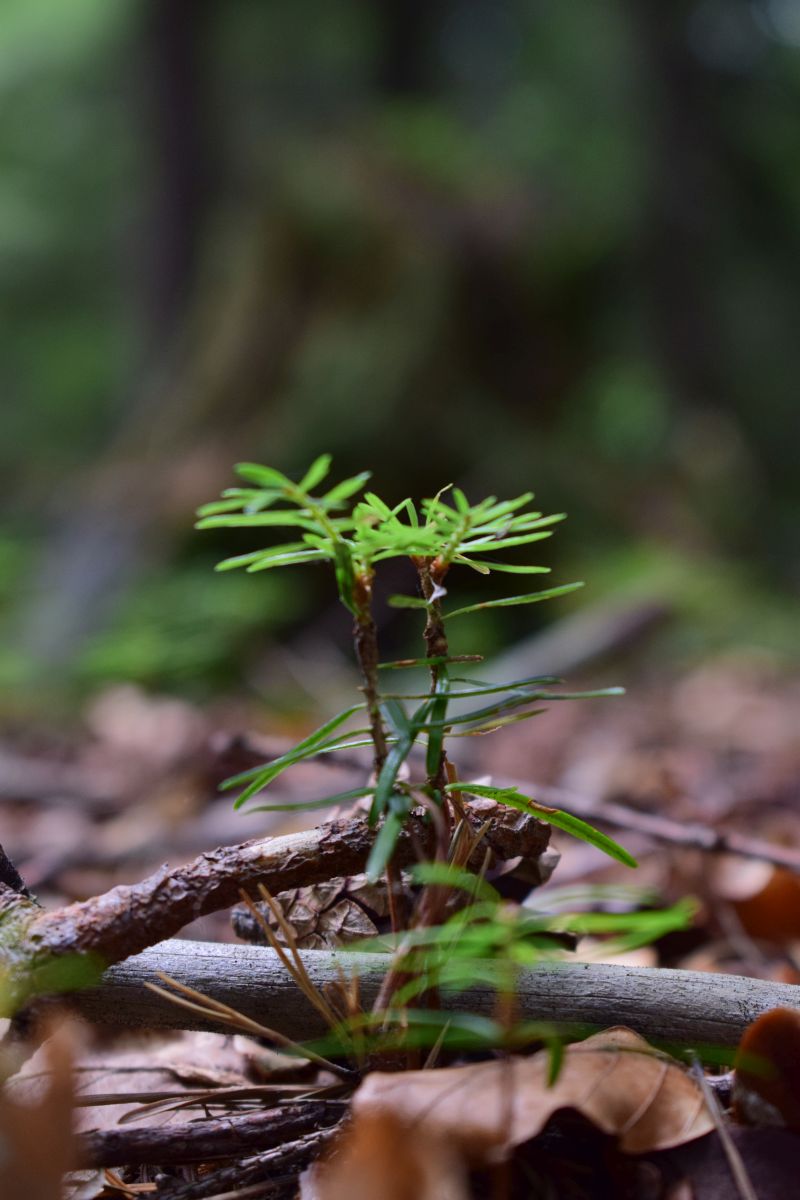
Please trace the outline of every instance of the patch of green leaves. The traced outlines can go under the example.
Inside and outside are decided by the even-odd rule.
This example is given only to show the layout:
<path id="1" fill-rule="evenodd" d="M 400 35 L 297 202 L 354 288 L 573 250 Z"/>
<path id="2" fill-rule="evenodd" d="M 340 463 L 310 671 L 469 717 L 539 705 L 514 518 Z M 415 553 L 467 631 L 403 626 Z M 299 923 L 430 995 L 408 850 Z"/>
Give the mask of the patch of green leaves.
<path id="1" fill-rule="evenodd" d="M 375 492 L 366 492 L 346 516 L 334 515 L 358 495 L 371 475 L 365 471 L 344 480 L 319 495 L 314 494 L 330 472 L 331 456 L 319 455 L 297 484 L 279 470 L 254 463 L 239 463 L 235 471 L 248 486 L 226 489 L 221 498 L 199 508 L 197 528 L 298 529 L 303 533 L 302 541 L 287 542 L 229 558 L 219 564 L 218 570 L 245 569 L 251 572 L 323 560 L 334 564 L 342 602 L 355 612 L 353 582 L 358 576 L 371 573 L 377 563 L 398 556 L 437 559 L 443 568 L 459 563 L 486 575 L 493 569 L 514 573 L 540 573 L 550 569 L 532 564 L 506 563 L 485 557 L 550 536 L 550 527 L 562 519 L 564 514 L 549 515 L 523 510 L 533 497 L 531 492 L 501 503 L 494 496 L 472 506 L 459 488 L 445 489 L 430 500 L 423 501 L 421 515 L 408 497 L 391 508 Z M 392 597 L 395 606 L 425 607 L 427 602 L 415 597 Z M 533 597 L 487 602 L 483 607 L 533 602 Z M 536 594 L 535 600 L 563 593 L 555 588 L 549 593 Z M 453 504 L 442 497 L 450 490 Z"/>

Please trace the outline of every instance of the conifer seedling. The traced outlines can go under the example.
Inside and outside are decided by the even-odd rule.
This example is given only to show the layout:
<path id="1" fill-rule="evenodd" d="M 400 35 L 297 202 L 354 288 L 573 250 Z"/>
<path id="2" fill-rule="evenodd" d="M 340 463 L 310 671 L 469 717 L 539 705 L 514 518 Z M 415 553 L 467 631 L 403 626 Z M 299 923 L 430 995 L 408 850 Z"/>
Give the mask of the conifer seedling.
<path id="1" fill-rule="evenodd" d="M 545 806 L 517 789 L 459 780 L 449 746 L 456 739 L 487 734 L 538 715 L 548 701 L 620 695 L 622 688 L 567 693 L 553 676 L 531 676 L 500 684 L 482 682 L 478 674 L 481 654 L 455 655 L 449 650 L 448 629 L 462 615 L 556 599 L 583 586 L 574 582 L 531 591 L 527 577 L 548 573 L 546 566 L 518 561 L 505 553 L 549 538 L 564 514 L 547 515 L 533 508 L 531 491 L 506 501 L 490 496 L 473 504 L 459 487 L 447 487 L 418 505 L 408 498 L 391 507 L 367 487 L 369 471 L 330 485 L 331 456 L 318 456 L 298 483 L 274 468 L 244 462 L 235 468 L 242 483 L 200 509 L 198 528 L 248 528 L 291 538 L 219 562 L 218 571 L 242 569 L 250 573 L 308 564 L 326 564 L 332 572 L 340 601 L 352 618 L 354 654 L 360 670 L 362 699 L 336 714 L 282 755 L 226 780 L 224 788 L 237 791 L 235 806 L 249 811 L 332 807 L 369 798 L 368 824 L 377 830 L 366 871 L 373 880 L 386 873 L 394 933 L 407 969 L 382 990 L 382 1009 L 404 992 L 406 1002 L 416 993 L 412 978 L 430 978 L 431 957 L 447 945 L 451 977 L 474 977 L 474 967 L 466 967 L 462 951 L 482 945 L 496 962 L 500 944 L 508 961 L 525 962 L 538 945 L 530 917 L 496 919 L 500 898 L 485 896 L 475 875 L 476 901 L 458 916 L 455 928 L 444 917 L 441 895 L 464 886 L 463 873 L 452 861 L 459 806 L 471 796 L 485 797 L 535 816 L 585 841 L 627 866 L 637 865 L 629 853 L 613 839 L 572 814 Z M 269 785 L 292 766 L 317 757 L 370 746 L 374 763 L 371 778 L 358 788 L 293 804 L 269 804 Z M 383 563 L 396 558 L 411 560 L 418 585 L 413 594 L 392 595 L 387 603 L 419 621 L 424 651 L 419 658 L 382 662 L 373 607 L 374 580 Z M 410 812 L 422 808 L 436 827 L 435 861 L 419 865 L 417 879 L 423 889 L 414 914 L 406 918 L 392 899 L 401 890 L 392 857 Z M 459 576 L 499 573 L 524 584 L 506 596 L 459 606 L 450 599 Z M 605 926 L 635 939 L 639 928 L 645 938 L 688 921 L 687 908 L 678 906 L 654 922 L 652 914 L 614 915 Z M 404 690 L 393 683 L 410 668 L 426 668 L 430 680 L 425 691 Z M 428 971 L 411 967 L 422 951 L 427 955 Z M 438 903 L 425 903 L 426 893 L 440 897 Z M 604 926 L 599 913 L 593 930 Z"/>

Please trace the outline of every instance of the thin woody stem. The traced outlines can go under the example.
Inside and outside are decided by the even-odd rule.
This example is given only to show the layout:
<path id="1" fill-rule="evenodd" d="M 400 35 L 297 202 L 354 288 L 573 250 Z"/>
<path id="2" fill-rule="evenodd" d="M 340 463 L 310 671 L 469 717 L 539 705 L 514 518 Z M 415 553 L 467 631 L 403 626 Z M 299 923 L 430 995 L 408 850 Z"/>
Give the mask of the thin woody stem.
<path id="1" fill-rule="evenodd" d="M 427 619 L 423 635 L 426 645 L 427 656 L 432 659 L 449 658 L 449 647 L 439 597 L 442 582 L 447 572 L 447 564 L 441 564 L 439 559 L 420 559 L 416 562 L 423 597 L 428 602 Z M 428 779 L 429 786 L 440 793 L 443 807 L 447 813 L 447 805 L 445 787 L 448 781 L 446 767 L 446 752 L 442 749 L 436 769 Z M 430 666 L 431 693 L 436 691 L 442 668 L 437 662 Z"/>
<path id="2" fill-rule="evenodd" d="M 449 647 L 441 611 L 441 606 L 437 594 L 447 571 L 447 565 L 437 565 L 440 560 L 425 558 L 415 560 L 423 596 L 428 603 L 427 620 L 423 635 L 425 640 L 428 658 L 449 658 Z M 432 690 L 435 690 L 441 669 L 439 665 L 435 664 L 430 667 Z"/>
<path id="3" fill-rule="evenodd" d="M 371 609 L 371 579 L 362 575 L 357 581 L 357 590 L 355 598 L 357 613 L 354 623 L 353 633 L 355 649 L 362 677 L 362 687 L 367 705 L 367 711 L 374 751 L 374 769 L 376 777 L 380 774 L 388 753 L 385 728 L 380 710 L 378 683 L 378 669 L 379 657 L 376 626 Z"/>
<path id="4" fill-rule="evenodd" d="M 439 566 L 439 560 L 418 557 L 415 561 L 423 596 L 428 603 L 426 626 L 423 633 L 428 658 L 449 658 L 449 649 L 438 593 L 448 566 Z M 445 788 L 448 781 L 446 753 L 442 749 L 435 770 L 428 776 L 428 786 L 440 795 L 441 820 L 437 822 L 436 851 L 436 861 L 447 862 L 452 826 L 451 812 Z M 428 885 L 423 891 L 411 924 L 416 928 L 433 926 L 441 922 L 450 890 L 447 886 Z M 385 976 L 374 1005 L 374 1011 L 379 1012 L 388 1008 L 396 989 L 409 978 L 402 962 L 410 946 L 405 942 L 398 947 L 389 970 Z M 435 663 L 430 666 L 431 692 L 435 692 L 440 678 L 441 666 Z M 435 1002 L 436 996 L 428 996 L 429 1002 Z"/>
<path id="5" fill-rule="evenodd" d="M 365 697 L 374 754 L 373 759 L 374 774 L 377 781 L 386 759 L 388 751 L 386 733 L 380 708 L 378 681 L 379 654 L 376 625 L 371 610 L 372 591 L 371 576 L 363 574 L 357 578 L 354 597 L 357 613 L 354 624 L 354 643 L 363 681 L 362 686 Z M 392 931 L 395 933 L 406 927 L 405 899 L 399 869 L 391 860 L 386 867 L 387 894 Z"/>

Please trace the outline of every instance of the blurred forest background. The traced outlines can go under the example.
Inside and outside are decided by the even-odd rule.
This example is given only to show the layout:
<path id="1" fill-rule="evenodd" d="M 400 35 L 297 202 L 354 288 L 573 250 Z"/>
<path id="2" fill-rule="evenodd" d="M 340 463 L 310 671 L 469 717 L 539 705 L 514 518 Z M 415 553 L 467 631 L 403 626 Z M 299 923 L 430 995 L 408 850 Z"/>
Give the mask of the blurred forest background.
<path id="1" fill-rule="evenodd" d="M 7 713 L 52 705 L 121 679 L 200 700 L 223 691 L 280 694 L 287 671 L 272 656 L 287 645 L 323 670 L 327 655 L 346 652 L 348 629 L 320 572 L 214 576 L 215 560 L 258 543 L 193 531 L 193 509 L 232 482 L 231 463 L 247 458 L 299 473 L 318 452 L 333 451 L 335 478 L 368 467 L 388 500 L 458 482 L 473 499 L 534 488 L 542 508 L 571 514 L 544 554 L 556 582 L 585 577 L 591 586 L 559 611 L 636 598 L 667 604 L 676 616 L 653 651 L 672 663 L 741 643 L 796 657 L 800 337 L 800 2 L 792 0 L 272 0 L 5 0 L 0 11 L 0 269 L 3 515 L 0 524 L 0 667 Z M 552 616 L 535 606 L 481 627 L 481 649 L 498 650 Z"/>

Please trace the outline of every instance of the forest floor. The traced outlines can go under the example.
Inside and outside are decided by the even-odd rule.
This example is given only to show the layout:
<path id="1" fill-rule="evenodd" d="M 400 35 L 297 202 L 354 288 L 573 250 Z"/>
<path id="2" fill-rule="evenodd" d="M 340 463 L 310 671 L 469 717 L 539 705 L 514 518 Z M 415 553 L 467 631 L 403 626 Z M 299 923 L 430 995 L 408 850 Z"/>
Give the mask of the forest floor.
<path id="1" fill-rule="evenodd" d="M 579 1062 L 568 1051 L 551 1097 L 534 1055 L 517 1080 L 514 1065 L 496 1104 L 485 1071 L 507 1060 L 448 1056 L 472 1101 L 458 1106 L 441 1070 L 408 1075 L 402 1097 L 378 1074 L 361 1084 L 347 1136 L 335 1132 L 348 1105 L 347 1087 L 315 1062 L 287 1060 L 245 1030 L 119 1031 L 110 1026 L 66 1026 L 9 1078 L 0 1101 L 0 1128 L 17 1161 L 9 1180 L 29 1178 L 28 1196 L 54 1200 L 67 1167 L 71 1200 L 149 1195 L 168 1200 L 230 1196 L 373 1197 L 604 1197 L 658 1200 L 791 1196 L 800 1154 L 800 1049 L 800 1025 L 781 1035 L 779 1058 L 794 1061 L 773 1109 L 731 1098 L 736 1081 L 724 1065 L 700 1075 L 663 1058 L 641 1111 L 615 1121 L 608 1116 L 642 1080 L 641 1055 L 632 1073 L 627 1036 L 613 1033 Z M 565 888 L 625 884 L 651 893 L 647 903 L 665 905 L 692 896 L 697 910 L 691 927 L 624 954 L 610 952 L 600 937 L 583 936 L 568 956 L 574 961 L 725 974 L 800 985 L 800 683 L 763 656 L 740 653 L 706 661 L 679 675 L 640 676 L 623 698 L 557 705 L 524 728 L 466 741 L 461 777 L 520 782 L 532 796 L 570 795 L 585 806 L 580 814 L 608 831 L 639 859 L 635 873 L 555 830 L 551 841 L 561 856 L 551 880 L 534 892 L 538 909 Z M 8 724 L 0 737 L 1 843 L 40 903 L 49 911 L 142 879 L 165 862 L 182 863 L 216 847 L 313 827 L 320 813 L 237 814 L 216 788 L 225 777 L 280 749 L 298 728 L 258 728 L 240 705 L 204 707 L 122 686 L 94 696 L 68 734 Z M 336 903 L 300 904 L 296 894 L 282 900 L 298 949 L 332 948 L 380 929 L 380 906 L 357 903 L 338 886 Z M 364 767 L 331 760 L 301 765 L 272 786 L 275 804 L 345 790 Z M 229 910 L 204 915 L 183 929 L 180 937 L 216 943 L 237 943 Z M 332 1143 L 335 1148 L 326 1179 L 308 1168 Z M 631 1139 L 646 1108 L 650 1132 Z M 761 842 L 775 848 L 773 863 L 757 854 Z M 608 1025 L 635 1025 L 627 1011 Z M 40 1150 L 45 1140 L 54 1147 L 45 1167 Z M 69 1131 L 74 1087 L 76 1140 Z M 440 1118 L 420 1123 L 420 1112 L 435 1110 Z M 720 852 L 720 835 L 739 853 Z"/>

